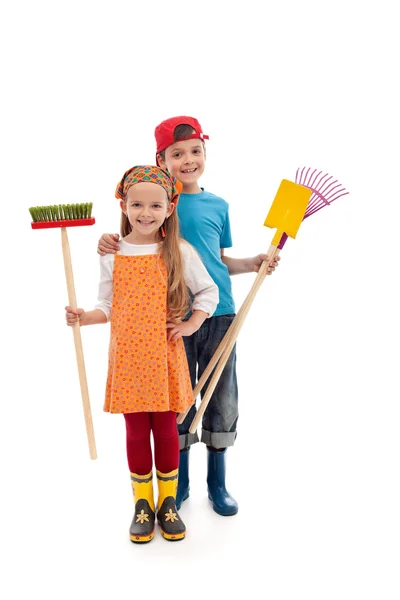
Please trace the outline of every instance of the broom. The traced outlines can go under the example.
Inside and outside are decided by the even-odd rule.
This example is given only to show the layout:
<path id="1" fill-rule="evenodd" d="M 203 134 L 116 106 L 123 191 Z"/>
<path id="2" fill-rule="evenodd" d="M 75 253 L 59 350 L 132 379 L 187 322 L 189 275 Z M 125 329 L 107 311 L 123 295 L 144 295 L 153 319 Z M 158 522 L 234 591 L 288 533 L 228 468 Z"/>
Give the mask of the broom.
<path id="1" fill-rule="evenodd" d="M 288 235 L 284 232 L 277 247 L 271 246 L 268 252 L 270 259 L 268 263 L 264 261 L 250 292 L 243 303 L 235 318 L 198 382 L 193 392 L 194 400 L 198 396 L 220 359 L 220 363 L 209 385 L 189 430 L 190 434 L 195 432 L 225 365 L 231 353 L 241 327 L 258 290 L 267 273 L 268 266 L 279 253 L 287 241 Z M 303 220 L 331 203 L 335 200 L 349 193 L 340 183 L 331 176 L 315 169 L 304 167 L 297 169 L 295 182 L 309 189 L 311 193 Z M 181 424 L 187 415 L 189 410 L 178 416 L 177 423 Z"/>
<path id="2" fill-rule="evenodd" d="M 61 239 L 69 302 L 70 306 L 76 310 L 77 305 L 69 244 L 66 227 L 83 226 L 87 226 L 95 224 L 95 219 L 91 216 L 93 203 L 84 203 L 82 204 L 72 204 L 62 205 L 40 206 L 29 208 L 32 219 L 31 228 L 36 229 L 61 228 Z M 73 331 L 75 348 L 81 391 L 86 429 L 89 447 L 90 459 L 96 459 L 97 455 L 86 375 L 80 328 L 79 322 L 72 327 Z"/>

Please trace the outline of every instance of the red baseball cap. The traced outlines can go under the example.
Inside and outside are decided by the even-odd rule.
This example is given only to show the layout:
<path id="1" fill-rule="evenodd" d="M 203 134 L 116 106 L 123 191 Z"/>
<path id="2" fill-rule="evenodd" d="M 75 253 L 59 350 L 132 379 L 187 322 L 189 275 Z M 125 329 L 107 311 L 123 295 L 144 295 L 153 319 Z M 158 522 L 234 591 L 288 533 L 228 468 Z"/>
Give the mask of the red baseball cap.
<path id="1" fill-rule="evenodd" d="M 174 134 L 175 128 L 180 125 L 188 125 L 193 128 L 194 132 L 192 135 L 184 139 L 196 139 L 198 138 L 202 140 L 209 139 L 209 135 L 204 135 L 200 124 L 195 118 L 187 116 L 178 116 L 165 120 L 158 125 L 155 130 L 155 136 L 157 149 L 156 150 L 157 154 L 161 152 L 171 145 L 175 143 Z"/>

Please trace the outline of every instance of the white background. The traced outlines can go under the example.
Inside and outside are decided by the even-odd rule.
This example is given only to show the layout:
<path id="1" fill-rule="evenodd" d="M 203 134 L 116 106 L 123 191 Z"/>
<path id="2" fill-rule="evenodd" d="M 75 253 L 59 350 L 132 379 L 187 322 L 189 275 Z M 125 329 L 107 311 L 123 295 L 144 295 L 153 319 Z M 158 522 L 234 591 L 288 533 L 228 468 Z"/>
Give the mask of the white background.
<path id="1" fill-rule="evenodd" d="M 399 152 L 398 33 L 394 2 L 254 2 L 47 1 L 3 3 L 0 14 L 1 82 L 2 315 L 1 518 L 2 573 L 0 595 L 7 600 L 31 597 L 44 599 L 161 597 L 228 598 L 235 594 L 272 599 L 399 599 L 399 562 L 399 416 L 398 174 Z M 191 496 L 180 511 L 189 531 L 184 542 L 169 544 L 158 536 L 146 547 L 131 544 L 127 535 L 133 508 L 125 450 L 123 418 L 102 413 L 109 326 L 87 328 L 82 333 L 98 455 L 97 461 L 89 460 L 72 335 L 63 322 L 67 299 L 59 230 L 32 231 L 28 206 L 94 201 L 95 227 L 69 230 L 78 304 L 89 310 L 96 301 L 99 270 L 96 246 L 101 233 L 119 230 L 119 211 L 113 190 L 126 168 L 154 160 L 154 128 L 162 119 L 181 114 L 197 116 L 210 138 L 203 186 L 229 200 L 234 244 L 230 254 L 235 257 L 252 256 L 267 249 L 274 233 L 262 226 L 281 179 L 293 179 L 298 166 L 316 167 L 336 177 L 351 193 L 304 222 L 296 239 L 287 242 L 278 271 L 263 284 L 241 333 L 238 350 L 240 415 L 236 445 L 227 452 L 228 487 L 241 506 L 237 516 L 225 519 L 213 513 L 206 496 L 206 450 L 200 443 L 191 450 Z M 255 278 L 249 274 L 234 278 L 234 296 L 239 307 Z"/>

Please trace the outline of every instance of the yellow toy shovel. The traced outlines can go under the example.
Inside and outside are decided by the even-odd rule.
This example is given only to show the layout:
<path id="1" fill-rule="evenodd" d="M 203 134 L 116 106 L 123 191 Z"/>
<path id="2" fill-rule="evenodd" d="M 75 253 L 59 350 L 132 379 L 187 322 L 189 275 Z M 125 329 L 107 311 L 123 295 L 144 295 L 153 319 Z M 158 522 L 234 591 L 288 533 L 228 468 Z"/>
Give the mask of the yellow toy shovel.
<path id="1" fill-rule="evenodd" d="M 284 233 L 290 237 L 295 238 L 305 213 L 312 191 L 304 186 L 284 179 L 281 183 L 264 223 L 268 228 L 277 228 L 268 251 L 269 261 L 264 261 L 259 270 L 252 287 L 243 304 L 198 383 L 193 393 L 195 399 L 207 380 L 217 363 L 218 363 L 197 411 L 196 415 L 189 429 L 190 434 L 195 432 L 204 413 L 234 346 L 238 335 L 259 288 L 266 277 L 269 266 L 279 252 L 278 246 Z M 179 425 L 183 422 L 188 412 L 180 414 L 177 420 Z"/>

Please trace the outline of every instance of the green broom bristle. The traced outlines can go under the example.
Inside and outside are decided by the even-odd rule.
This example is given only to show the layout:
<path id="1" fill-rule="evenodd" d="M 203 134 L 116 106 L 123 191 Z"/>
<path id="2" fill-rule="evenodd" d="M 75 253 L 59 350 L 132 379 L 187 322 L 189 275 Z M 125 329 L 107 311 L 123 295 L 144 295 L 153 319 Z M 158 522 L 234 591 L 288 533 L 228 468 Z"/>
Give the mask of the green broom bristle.
<path id="1" fill-rule="evenodd" d="M 83 203 L 79 204 L 71 204 L 30 207 L 29 210 L 33 222 L 42 222 L 66 220 L 85 219 L 91 218 L 93 203 Z"/>

